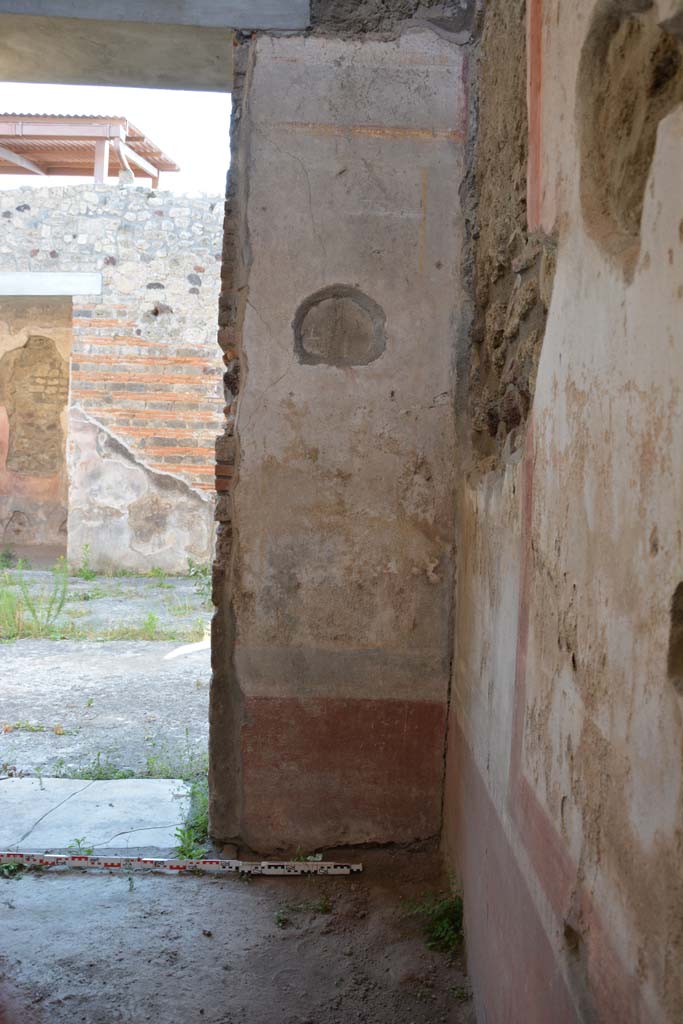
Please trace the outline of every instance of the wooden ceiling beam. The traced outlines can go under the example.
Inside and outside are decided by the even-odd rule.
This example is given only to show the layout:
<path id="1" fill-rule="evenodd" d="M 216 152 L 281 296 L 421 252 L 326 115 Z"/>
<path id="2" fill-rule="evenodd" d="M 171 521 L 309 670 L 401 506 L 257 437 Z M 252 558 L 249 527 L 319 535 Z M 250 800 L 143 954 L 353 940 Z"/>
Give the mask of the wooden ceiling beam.
<path id="1" fill-rule="evenodd" d="M 114 145 L 115 152 L 124 168 L 131 170 L 129 164 L 133 164 L 139 168 L 154 181 L 158 182 L 160 170 L 122 141 L 117 141 Z"/>
<path id="2" fill-rule="evenodd" d="M 46 172 L 32 161 L 22 156 L 3 146 L 0 146 L 0 158 L 13 164 L 33 174 L 44 175 Z M 16 173 L 15 169 L 12 173 Z"/>

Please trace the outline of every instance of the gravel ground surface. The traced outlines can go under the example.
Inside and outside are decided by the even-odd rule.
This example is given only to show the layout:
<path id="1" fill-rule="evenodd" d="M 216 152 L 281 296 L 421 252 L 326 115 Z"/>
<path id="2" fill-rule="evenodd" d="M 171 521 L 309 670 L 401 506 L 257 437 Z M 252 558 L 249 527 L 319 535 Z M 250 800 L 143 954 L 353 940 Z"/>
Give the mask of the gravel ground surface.
<path id="1" fill-rule="evenodd" d="M 210 611 L 191 578 L 97 578 L 88 582 L 71 577 L 62 619 L 76 612 L 78 627 L 87 630 L 92 639 L 20 639 L 0 644 L 0 775 L 15 771 L 68 776 L 89 767 L 129 769 L 137 773 L 176 775 L 179 769 L 194 768 L 206 757 L 210 668 L 208 633 Z M 123 631 L 144 621 L 152 613 L 156 618 L 151 633 L 177 637 L 171 640 L 99 640 L 94 638 L 115 630 Z M 33 594 L 49 591 L 52 578 L 50 572 L 28 572 L 23 575 Z"/>
<path id="2" fill-rule="evenodd" d="M 175 762 L 203 756 L 207 747 L 210 656 L 208 646 L 146 641 L 74 641 L 20 640 L 0 647 L 1 672 L 0 693 L 0 764 L 24 771 L 66 776 L 97 761 L 140 772 L 148 768 L 150 758 L 156 759 L 162 769 L 168 762 L 170 775 Z"/>
<path id="3" fill-rule="evenodd" d="M 108 577 L 98 576 L 90 581 L 72 575 L 68 579 L 67 599 L 56 623 L 56 628 L 69 627 L 91 634 L 88 639 L 106 636 L 110 630 L 144 630 L 149 624 L 150 634 L 147 639 L 162 639 L 164 634 L 171 634 L 171 639 L 198 639 L 208 625 L 211 614 L 211 607 L 205 595 L 199 593 L 199 584 L 190 577 Z M 32 570 L 20 572 L 13 570 L 1 570 L 0 585 L 10 586 L 20 596 L 19 577 L 23 578 L 32 596 L 44 599 L 49 598 L 54 585 L 53 572 Z M 155 631 L 163 635 L 155 637 Z M 150 615 L 155 617 L 150 624 Z"/>

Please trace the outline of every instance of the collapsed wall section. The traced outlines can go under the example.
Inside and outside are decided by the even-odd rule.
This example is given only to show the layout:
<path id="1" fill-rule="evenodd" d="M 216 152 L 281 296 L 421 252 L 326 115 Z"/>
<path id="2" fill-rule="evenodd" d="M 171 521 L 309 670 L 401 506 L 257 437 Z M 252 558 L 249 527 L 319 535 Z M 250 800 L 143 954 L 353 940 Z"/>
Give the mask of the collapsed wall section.
<path id="1" fill-rule="evenodd" d="M 74 297 L 71 322 L 70 414 L 68 422 L 69 500 L 68 537 L 70 561 L 79 562 L 86 544 L 92 566 L 144 569 L 154 564 L 169 571 L 186 570 L 188 557 L 207 562 L 210 556 L 212 536 L 213 442 L 220 421 L 223 398 L 220 366 L 214 344 L 220 269 L 222 199 L 206 197 L 192 198 L 143 188 L 87 185 L 62 188 L 15 190 L 1 195 L 3 234 L 0 256 L 3 271 L 31 271 L 101 272 L 102 294 Z M 125 448 L 138 467 L 135 474 L 123 473 L 128 485 L 123 485 L 119 460 L 108 457 L 113 445 Z M 188 514 L 180 517 L 173 511 L 171 493 L 183 492 Z M 93 446 L 89 435 L 95 426 L 100 440 Z"/>
<path id="2" fill-rule="evenodd" d="M 466 130 L 463 52 L 428 29 L 414 29 L 393 40 L 259 37 L 239 46 L 232 181 L 228 203 L 221 337 L 233 392 L 241 368 L 237 420 L 217 445 L 221 527 L 215 581 L 217 609 L 211 720 L 212 832 L 218 838 L 240 837 L 258 849 L 308 849 L 331 844 L 425 838 L 439 833 L 448 673 L 452 555 L 453 447 L 451 332 L 461 301 L 460 270 L 463 230 L 458 201 Z"/>

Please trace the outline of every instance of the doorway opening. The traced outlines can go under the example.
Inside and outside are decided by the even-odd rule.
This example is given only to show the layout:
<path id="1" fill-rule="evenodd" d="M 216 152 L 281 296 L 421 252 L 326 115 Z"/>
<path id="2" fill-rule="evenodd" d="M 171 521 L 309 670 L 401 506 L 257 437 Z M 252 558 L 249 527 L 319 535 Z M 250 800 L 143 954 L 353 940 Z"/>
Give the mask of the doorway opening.
<path id="1" fill-rule="evenodd" d="M 7 83 L 4 95 L 10 113 L 0 113 L 0 215 L 4 236 L 0 265 L 0 638 L 3 644 L 0 774 L 15 779 L 14 798 L 3 810 L 2 849 L 163 850 L 207 842 L 207 808 L 210 574 L 214 537 L 213 509 L 214 439 L 220 433 L 224 400 L 217 332 L 225 182 L 229 159 L 230 94 L 116 87 Z M 58 819 L 51 811 L 67 796 L 71 814 Z"/>

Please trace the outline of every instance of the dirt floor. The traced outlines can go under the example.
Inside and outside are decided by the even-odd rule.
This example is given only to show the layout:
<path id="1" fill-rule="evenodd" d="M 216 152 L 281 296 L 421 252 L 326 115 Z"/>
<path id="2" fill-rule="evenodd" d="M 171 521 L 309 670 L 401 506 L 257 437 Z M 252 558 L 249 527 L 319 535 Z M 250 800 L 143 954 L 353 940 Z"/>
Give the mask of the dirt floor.
<path id="1" fill-rule="evenodd" d="M 95 776 L 104 777 L 119 770 L 156 775 L 188 774 L 206 757 L 210 671 L 208 629 L 210 610 L 194 579 L 163 576 L 83 579 L 70 577 L 64 608 L 48 631 L 50 636 L 9 639 L 0 646 L 0 661 L 2 668 L 0 712 L 0 774 L 22 772 L 64 776 L 93 769 Z M 33 597 L 45 602 L 51 593 L 52 577 L 48 572 L 28 571 L 22 576 Z M 17 572 L 3 572 L 4 585 L 22 598 Z M 30 632 L 30 619 L 23 627 Z"/>
<path id="2" fill-rule="evenodd" d="M 474 1017 L 461 956 L 428 950 L 419 917 L 406 916 L 406 902 L 444 888 L 436 852 L 363 851 L 359 856 L 365 867 L 364 875 L 338 878 L 254 879 L 136 875 L 130 878 L 104 874 L 52 873 L 0 880 L 0 976 L 6 1011 L 1 1024 L 140 1024 L 150 1021 L 172 1024 L 346 1024 L 473 1024 Z"/>

